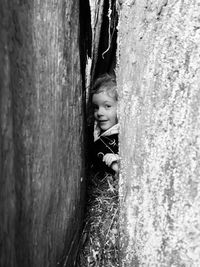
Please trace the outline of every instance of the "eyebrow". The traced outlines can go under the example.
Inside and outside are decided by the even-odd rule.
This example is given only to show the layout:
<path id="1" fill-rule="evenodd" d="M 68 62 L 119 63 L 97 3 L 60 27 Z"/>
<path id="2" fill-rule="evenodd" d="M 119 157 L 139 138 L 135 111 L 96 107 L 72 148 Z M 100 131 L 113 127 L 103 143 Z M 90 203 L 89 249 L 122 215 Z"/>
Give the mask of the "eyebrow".
<path id="1" fill-rule="evenodd" d="M 107 100 L 102 103 L 112 103 L 112 101 Z M 114 101 L 113 100 L 113 102 L 114 102 Z"/>
<path id="2" fill-rule="evenodd" d="M 101 104 L 112 104 L 116 102 L 106 101 L 105 101 Z M 97 105 L 97 103 L 96 102 L 92 102 L 93 105 Z"/>

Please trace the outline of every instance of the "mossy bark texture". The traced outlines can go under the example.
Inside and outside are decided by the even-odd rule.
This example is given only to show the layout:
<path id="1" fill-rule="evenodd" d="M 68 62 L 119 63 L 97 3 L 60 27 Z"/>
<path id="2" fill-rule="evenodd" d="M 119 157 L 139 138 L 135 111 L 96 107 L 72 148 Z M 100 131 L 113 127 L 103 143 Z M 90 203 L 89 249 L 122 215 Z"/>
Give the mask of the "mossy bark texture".
<path id="1" fill-rule="evenodd" d="M 74 256 L 73 245 L 78 237 L 81 209 L 81 176 L 83 176 L 83 99 L 80 69 L 79 40 L 79 1 L 31 0 L 33 1 L 2 0 L 0 11 L 0 102 L 0 200 L 0 247 L 1 251 L 0 266 L 4 267 L 39 266 L 56 266 L 60 260 L 61 256 L 65 254 L 65 263 L 71 266 L 70 255 Z"/>
<path id="2" fill-rule="evenodd" d="M 174 266 L 200 266 L 200 131 L 200 15 L 200 2 L 187 0 L 150 1 L 142 0 L 125 0 L 119 2 L 118 71 L 117 75 L 120 98 L 119 119 L 121 127 L 120 136 L 121 169 L 120 184 L 121 213 L 120 217 L 121 231 L 121 266 L 125 267 L 142 266 L 157 266 L 161 267 Z"/>

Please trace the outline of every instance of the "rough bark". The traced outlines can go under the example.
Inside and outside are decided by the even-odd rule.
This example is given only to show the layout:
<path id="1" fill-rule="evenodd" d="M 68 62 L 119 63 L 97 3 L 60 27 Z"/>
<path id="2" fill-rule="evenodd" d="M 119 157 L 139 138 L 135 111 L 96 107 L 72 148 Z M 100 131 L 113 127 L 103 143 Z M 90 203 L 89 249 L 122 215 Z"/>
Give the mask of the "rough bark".
<path id="1" fill-rule="evenodd" d="M 0 111 L 0 149 L 1 153 L 0 164 L 1 179 L 0 228 L 1 255 L 0 260 L 0 266 L 8 267 L 17 266 L 56 266 L 61 258 L 62 254 L 65 254 L 64 262 L 69 266 L 73 265 L 72 259 L 75 254 L 73 246 L 77 242 L 81 212 L 81 191 L 84 172 L 83 151 L 83 106 L 82 79 L 80 69 L 79 40 L 79 1 L 63 1 L 46 0 L 20 1 L 11 0 L 2 2 L 0 13 L 0 29 L 1 33 L 0 44 L 0 80 L 1 84 L 0 91 L 1 102 Z"/>
<path id="2" fill-rule="evenodd" d="M 121 126 L 120 140 L 121 160 L 120 188 L 121 208 L 121 232 L 122 266 L 200 266 L 200 189 L 200 89 L 199 85 L 200 73 L 200 25 L 199 20 L 200 2 L 187 0 L 145 1 L 121 0 L 120 13 L 118 46 L 118 82 L 120 97 L 119 118 Z"/>
<path id="3" fill-rule="evenodd" d="M 14 246 L 15 232 L 14 228 L 15 212 L 15 206 L 16 200 L 14 190 L 15 192 L 14 181 L 14 172 L 13 159 L 14 155 L 13 138 L 13 125 L 11 95 L 11 90 L 9 90 L 10 84 L 10 66 L 9 53 L 10 48 L 9 43 L 10 35 L 8 29 L 10 25 L 11 17 L 9 6 L 7 1 L 2 1 L 2 4 L 0 12 L 0 32 L 1 36 L 0 41 L 0 107 L 0 266 L 8 266 L 13 267 L 14 265 L 13 261 L 15 258 L 15 250 Z"/>

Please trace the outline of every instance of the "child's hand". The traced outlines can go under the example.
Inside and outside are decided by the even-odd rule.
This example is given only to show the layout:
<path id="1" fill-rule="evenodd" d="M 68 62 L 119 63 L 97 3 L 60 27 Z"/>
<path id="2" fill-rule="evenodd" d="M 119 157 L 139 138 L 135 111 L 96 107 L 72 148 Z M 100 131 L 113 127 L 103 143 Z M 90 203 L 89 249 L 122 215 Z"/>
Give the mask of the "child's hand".
<path id="1" fill-rule="evenodd" d="M 119 159 L 119 155 L 118 154 L 108 153 L 106 154 L 105 154 L 103 158 L 103 162 L 105 162 L 105 163 L 108 167 L 112 167 L 110 166 L 115 162 L 116 164 Z"/>

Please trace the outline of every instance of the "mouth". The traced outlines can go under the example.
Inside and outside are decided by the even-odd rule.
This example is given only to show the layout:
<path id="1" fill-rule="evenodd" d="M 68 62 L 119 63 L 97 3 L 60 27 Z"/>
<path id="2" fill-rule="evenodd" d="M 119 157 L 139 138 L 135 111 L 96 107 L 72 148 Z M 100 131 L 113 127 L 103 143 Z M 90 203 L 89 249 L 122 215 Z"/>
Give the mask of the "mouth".
<path id="1" fill-rule="evenodd" d="M 106 120 L 101 120 L 97 122 L 101 123 L 106 123 L 108 121 Z"/>

